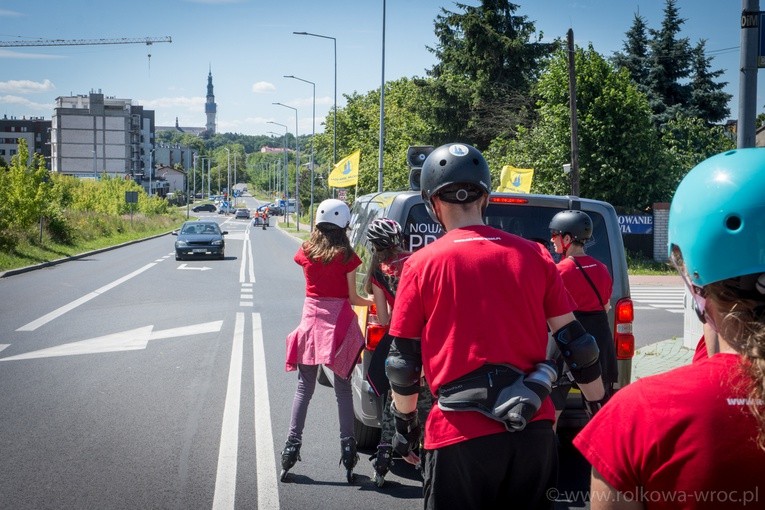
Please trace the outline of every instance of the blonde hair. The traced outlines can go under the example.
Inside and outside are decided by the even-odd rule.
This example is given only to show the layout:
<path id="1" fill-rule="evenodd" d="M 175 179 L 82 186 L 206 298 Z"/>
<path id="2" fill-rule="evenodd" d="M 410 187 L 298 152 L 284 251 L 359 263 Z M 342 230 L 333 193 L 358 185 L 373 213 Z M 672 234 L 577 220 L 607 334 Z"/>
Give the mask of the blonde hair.
<path id="1" fill-rule="evenodd" d="M 310 238 L 302 244 L 302 248 L 308 259 L 321 261 L 325 264 L 330 263 L 338 254 L 343 253 L 343 262 L 346 263 L 351 259 L 354 252 L 351 246 L 345 230 L 334 225 L 322 223 L 316 226 L 311 234 Z"/>
<path id="2" fill-rule="evenodd" d="M 751 291 L 745 295 L 725 281 L 711 283 L 703 288 L 707 298 L 715 302 L 720 318 L 716 326 L 719 333 L 744 359 L 743 367 L 750 379 L 749 396 L 749 407 L 758 424 L 757 442 L 759 447 L 765 451 L 765 297 L 753 300 Z"/>

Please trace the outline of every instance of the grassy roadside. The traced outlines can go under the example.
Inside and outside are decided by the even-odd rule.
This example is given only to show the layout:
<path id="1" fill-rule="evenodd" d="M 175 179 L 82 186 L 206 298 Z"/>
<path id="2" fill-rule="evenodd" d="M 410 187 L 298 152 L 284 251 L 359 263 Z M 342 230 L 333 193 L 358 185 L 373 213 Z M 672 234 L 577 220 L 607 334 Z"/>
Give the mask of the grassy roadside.
<path id="1" fill-rule="evenodd" d="M 18 245 L 8 251 L 0 252 L 0 272 L 53 261 L 117 245 L 166 233 L 180 226 L 185 219 L 185 208 L 182 215 L 176 214 L 149 217 L 135 216 L 132 220 L 129 216 L 125 218 L 113 219 L 106 229 L 103 223 L 96 224 L 80 232 L 76 239 L 69 243 L 61 243 L 55 242 L 44 232 L 40 241 L 39 233 L 22 238 Z"/>

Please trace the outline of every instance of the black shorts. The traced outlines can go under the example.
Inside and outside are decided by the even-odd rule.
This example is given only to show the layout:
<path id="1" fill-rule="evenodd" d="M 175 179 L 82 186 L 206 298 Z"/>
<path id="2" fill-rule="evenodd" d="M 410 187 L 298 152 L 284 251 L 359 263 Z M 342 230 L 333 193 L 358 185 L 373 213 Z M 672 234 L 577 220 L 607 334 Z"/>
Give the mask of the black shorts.
<path id="1" fill-rule="evenodd" d="M 557 486 L 558 455 L 556 438 L 550 421 L 537 421 L 529 424 L 523 431 L 501 433 L 477 438 L 434 450 L 426 450 L 423 461 L 424 475 L 424 509 L 429 510 L 447 509 L 476 510 L 517 508 L 532 509 L 553 509 L 554 502 L 549 491 Z"/>

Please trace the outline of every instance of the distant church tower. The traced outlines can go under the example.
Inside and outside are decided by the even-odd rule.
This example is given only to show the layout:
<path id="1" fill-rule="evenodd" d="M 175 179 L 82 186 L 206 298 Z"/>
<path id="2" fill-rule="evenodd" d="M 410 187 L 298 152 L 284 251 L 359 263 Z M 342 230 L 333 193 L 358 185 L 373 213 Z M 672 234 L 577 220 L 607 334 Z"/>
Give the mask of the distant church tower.
<path id="1" fill-rule="evenodd" d="M 214 96 L 211 69 L 211 67 L 208 75 L 207 92 L 205 108 L 206 118 L 206 135 L 214 135 L 216 131 L 216 115 L 217 107 Z"/>

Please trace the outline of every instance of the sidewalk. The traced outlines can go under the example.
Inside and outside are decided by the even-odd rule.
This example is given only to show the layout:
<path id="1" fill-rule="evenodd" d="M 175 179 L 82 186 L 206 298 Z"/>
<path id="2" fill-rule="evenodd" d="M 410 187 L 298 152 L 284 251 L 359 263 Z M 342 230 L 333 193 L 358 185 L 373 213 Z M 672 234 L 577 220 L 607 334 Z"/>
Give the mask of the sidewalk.
<path id="1" fill-rule="evenodd" d="M 648 376 L 664 372 L 691 363 L 694 351 L 684 346 L 682 337 L 677 337 L 654 343 L 636 350 L 632 363 L 632 381 Z M 679 275 L 634 275 L 629 277 L 630 286 L 683 286 L 683 281 Z"/>

